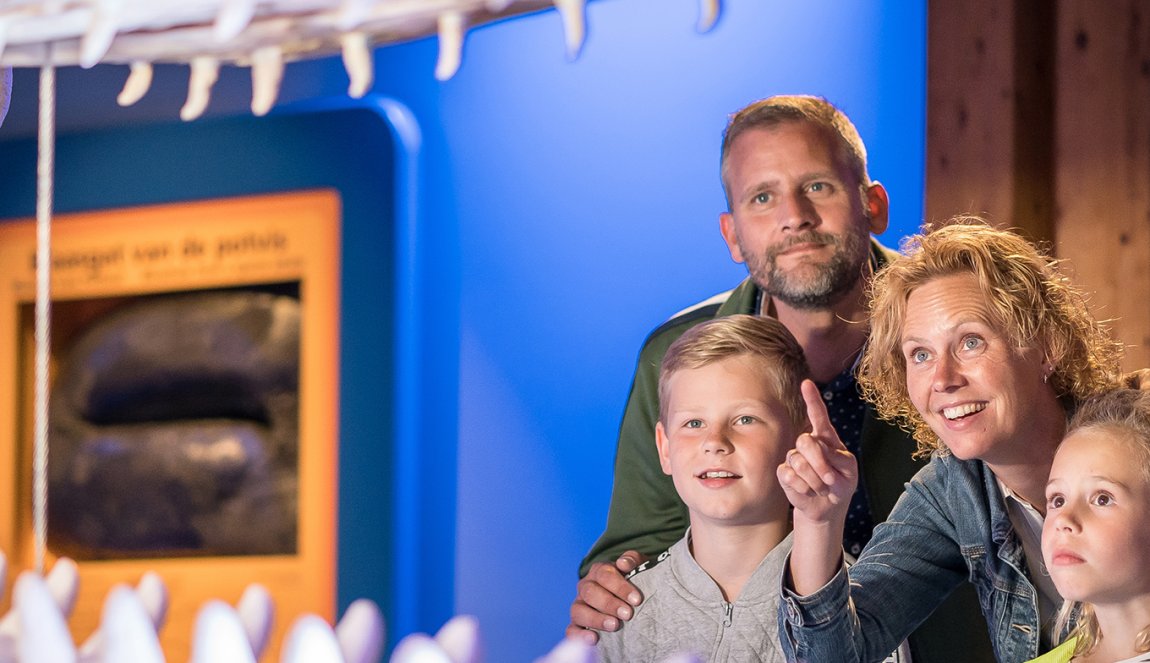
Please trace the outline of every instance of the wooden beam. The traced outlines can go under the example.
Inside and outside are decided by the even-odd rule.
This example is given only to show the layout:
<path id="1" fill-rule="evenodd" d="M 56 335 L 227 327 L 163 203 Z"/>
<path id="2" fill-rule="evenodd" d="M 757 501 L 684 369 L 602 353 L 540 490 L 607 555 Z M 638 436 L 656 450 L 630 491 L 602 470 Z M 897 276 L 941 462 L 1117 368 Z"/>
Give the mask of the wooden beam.
<path id="1" fill-rule="evenodd" d="M 1057 37 L 1057 108 L 1055 161 L 1057 253 L 1072 262 L 1076 282 L 1094 294 L 1092 304 L 1097 317 L 1112 320 L 1117 337 L 1127 344 L 1126 369 L 1150 367 L 1150 6 L 1143 0 L 1109 0 L 1104 7 L 1089 0 L 1060 0 Z"/>
<path id="2" fill-rule="evenodd" d="M 938 222 L 958 213 L 978 213 L 999 226 L 1017 228 L 1033 239 L 1047 241 L 1053 238 L 1050 152 L 1053 129 L 1052 55 L 1054 6 L 1046 0 L 931 0 L 928 9 L 928 80 L 926 196 L 925 220 Z"/>

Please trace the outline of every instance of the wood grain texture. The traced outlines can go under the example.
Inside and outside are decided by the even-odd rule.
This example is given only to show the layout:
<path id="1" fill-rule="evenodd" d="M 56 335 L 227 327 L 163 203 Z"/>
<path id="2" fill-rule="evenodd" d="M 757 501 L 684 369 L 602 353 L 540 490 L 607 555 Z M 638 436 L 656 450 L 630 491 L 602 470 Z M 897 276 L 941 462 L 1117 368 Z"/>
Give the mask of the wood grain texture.
<path id="1" fill-rule="evenodd" d="M 1057 48 L 1056 146 L 1055 159 L 1057 253 L 1072 262 L 1078 283 L 1093 294 L 1092 305 L 1098 318 L 1111 319 L 1117 337 L 1128 345 L 1124 368 L 1150 367 L 1150 6 L 1141 0 L 1119 0 L 1106 3 L 1104 11 L 1088 0 L 1060 0 Z"/>

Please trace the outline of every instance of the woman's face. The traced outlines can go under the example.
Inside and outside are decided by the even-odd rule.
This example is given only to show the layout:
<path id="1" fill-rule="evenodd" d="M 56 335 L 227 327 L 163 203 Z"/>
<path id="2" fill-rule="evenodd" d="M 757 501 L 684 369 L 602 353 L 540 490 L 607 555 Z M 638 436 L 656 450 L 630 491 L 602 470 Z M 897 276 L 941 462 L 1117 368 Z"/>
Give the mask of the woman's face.
<path id="1" fill-rule="evenodd" d="M 901 349 L 906 363 L 907 387 L 911 402 L 938 437 L 958 459 L 981 459 L 989 464 L 1026 462 L 1028 452 L 1048 455 L 1060 436 L 1065 414 L 1052 389 L 1043 380 L 1051 370 L 1038 348 L 1016 348 L 992 317 L 985 296 L 974 274 L 965 273 L 936 278 L 916 288 L 909 296 L 901 337 Z M 1050 423 L 1056 423 L 1053 440 L 1034 440 L 1034 435 L 1050 436 Z"/>

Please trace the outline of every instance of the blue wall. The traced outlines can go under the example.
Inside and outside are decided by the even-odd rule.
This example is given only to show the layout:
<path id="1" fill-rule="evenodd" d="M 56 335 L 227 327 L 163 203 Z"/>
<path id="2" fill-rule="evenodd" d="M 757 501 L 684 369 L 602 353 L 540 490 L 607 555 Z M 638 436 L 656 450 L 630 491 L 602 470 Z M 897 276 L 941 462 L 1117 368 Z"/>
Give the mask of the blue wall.
<path id="1" fill-rule="evenodd" d="M 599 0 L 588 7 L 589 37 L 578 62 L 565 62 L 558 14 L 546 12 L 479 29 L 468 36 L 462 69 L 443 85 L 433 80 L 436 42 L 425 40 L 378 50 L 375 90 L 409 105 L 422 126 L 421 246 L 430 268 L 420 275 L 423 295 L 439 331 L 429 354 L 429 374 L 458 380 L 457 404 L 427 388 L 433 401 L 424 434 L 457 440 L 457 469 L 449 462 L 423 479 L 457 497 L 453 568 L 442 571 L 454 588 L 454 606 L 424 605 L 410 618 L 417 628 L 434 630 L 451 611 L 478 615 L 492 661 L 527 661 L 553 647 L 567 621 L 577 562 L 601 529 L 608 504 L 615 435 L 639 344 L 650 329 L 683 306 L 735 284 L 746 271 L 730 261 L 716 225 L 724 204 L 716 167 L 725 116 L 757 97 L 804 91 L 826 96 L 854 118 L 871 152 L 871 174 L 889 186 L 893 217 L 887 243 L 916 228 L 921 218 L 925 95 L 925 0 L 812 0 L 799 4 L 764 0 L 726 0 L 719 24 L 709 34 L 696 34 L 696 0 Z M 157 74 L 157 89 L 136 109 L 117 109 L 112 101 L 124 74 L 113 67 L 61 74 L 62 125 L 74 127 L 176 117 L 187 75 L 172 68 Z M 289 66 L 282 98 L 288 101 L 345 94 L 346 80 L 338 61 L 326 60 Z M 249 97 L 246 72 L 224 72 L 211 107 L 213 113 L 243 112 Z M 27 125 L 30 76 L 20 75 L 7 132 Z M 428 554 L 451 549 L 447 540 L 428 544 Z M 68 95 L 85 101 L 68 110 Z"/>
<path id="2" fill-rule="evenodd" d="M 856 122 L 873 155 L 871 174 L 888 185 L 893 201 L 893 238 L 917 226 L 921 218 L 925 87 L 925 3 L 815 1 L 799 3 L 729 0 L 717 29 L 705 35 L 694 34 L 696 3 L 688 0 L 618 0 L 589 6 L 590 37 L 577 63 L 561 61 L 560 22 L 554 12 L 477 32 L 468 43 L 462 70 L 439 90 L 440 127 L 450 151 L 431 170 L 444 179 L 441 192 L 459 226 L 461 307 L 459 462 L 456 609 L 480 615 L 494 660 L 527 660 L 552 645 L 566 622 L 577 562 L 603 526 L 609 496 L 615 436 L 639 345 L 648 331 L 680 308 L 738 283 L 746 270 L 732 263 L 718 232 L 718 215 L 724 208 L 717 167 L 720 137 L 727 115 L 756 98 L 784 92 L 816 92 L 841 105 Z"/>

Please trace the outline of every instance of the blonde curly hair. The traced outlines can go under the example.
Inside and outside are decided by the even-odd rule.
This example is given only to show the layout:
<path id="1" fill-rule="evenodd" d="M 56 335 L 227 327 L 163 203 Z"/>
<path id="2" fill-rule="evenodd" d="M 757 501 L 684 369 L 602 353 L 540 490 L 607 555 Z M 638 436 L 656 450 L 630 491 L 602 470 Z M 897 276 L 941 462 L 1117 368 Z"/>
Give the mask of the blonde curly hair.
<path id="1" fill-rule="evenodd" d="M 911 402 L 906 385 L 906 365 L 900 342 L 909 296 L 917 288 L 939 277 L 970 273 L 976 276 L 994 321 L 1017 348 L 1039 348 L 1054 366 L 1049 381 L 1069 415 L 1081 400 L 1118 384 L 1121 347 L 1090 313 L 1083 296 L 1060 271 L 1058 262 L 1047 257 L 1027 240 L 1010 231 L 996 229 L 978 216 L 957 216 L 936 228 L 927 227 L 924 233 L 907 238 L 900 247 L 904 255 L 880 271 L 870 283 L 870 337 L 861 360 L 859 382 L 865 398 L 873 403 L 880 417 L 900 423 L 918 442 L 917 457 L 947 450 Z"/>

